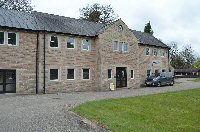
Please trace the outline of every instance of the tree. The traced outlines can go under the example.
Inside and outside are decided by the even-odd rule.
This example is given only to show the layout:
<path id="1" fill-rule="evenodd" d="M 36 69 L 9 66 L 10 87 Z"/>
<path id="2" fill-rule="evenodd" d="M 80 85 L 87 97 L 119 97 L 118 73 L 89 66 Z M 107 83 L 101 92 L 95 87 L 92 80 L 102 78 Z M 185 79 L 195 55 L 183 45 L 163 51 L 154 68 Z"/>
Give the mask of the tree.
<path id="1" fill-rule="evenodd" d="M 7 9 L 9 9 L 21 11 L 25 11 L 29 12 L 33 10 L 33 7 L 31 5 L 31 0 L 0 0 L 0 7 Z"/>
<path id="2" fill-rule="evenodd" d="M 171 48 L 169 52 L 170 56 L 170 63 L 172 67 L 177 68 L 178 67 L 176 61 L 178 59 L 176 59 L 179 55 L 178 46 L 176 42 L 171 42 L 169 46 L 171 47 L 169 48 Z"/>
<path id="3" fill-rule="evenodd" d="M 92 5 L 87 5 L 87 6 L 81 9 L 80 10 L 80 19 L 91 21 L 98 23 L 109 24 L 116 20 L 118 17 L 118 15 L 114 13 L 114 11 L 112 7 L 110 6 L 112 5 L 101 5 L 97 3 L 96 3 Z"/>
<path id="4" fill-rule="evenodd" d="M 150 33 L 149 34 L 153 35 L 153 31 L 151 27 L 150 20 L 149 23 L 148 22 L 144 28 L 144 32 L 146 33 Z"/>
<path id="5" fill-rule="evenodd" d="M 196 59 L 192 48 L 191 45 L 188 45 L 184 46 L 182 50 L 180 51 L 179 52 L 178 45 L 176 42 L 171 42 L 170 47 L 171 47 L 170 52 L 170 62 L 171 66 L 172 66 L 176 69 L 178 69 L 191 68 L 194 63 Z"/>
<path id="6" fill-rule="evenodd" d="M 192 45 L 186 45 L 186 47 L 185 45 L 183 49 L 180 53 L 180 55 L 184 58 L 185 62 L 185 68 L 191 68 L 192 67 L 192 63 L 193 65 L 194 63 L 196 59 L 195 60 L 195 56 L 194 53 L 193 55 L 194 51 L 191 46 Z"/>
<path id="7" fill-rule="evenodd" d="M 200 69 L 200 58 L 196 59 L 198 60 L 191 66 L 194 68 Z"/>

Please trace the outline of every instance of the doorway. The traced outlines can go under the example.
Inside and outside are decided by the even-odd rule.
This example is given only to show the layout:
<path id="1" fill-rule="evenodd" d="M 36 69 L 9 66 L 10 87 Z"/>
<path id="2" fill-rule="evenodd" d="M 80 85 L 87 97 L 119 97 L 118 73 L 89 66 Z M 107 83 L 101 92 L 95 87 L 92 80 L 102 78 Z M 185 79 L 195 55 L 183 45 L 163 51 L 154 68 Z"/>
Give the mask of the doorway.
<path id="1" fill-rule="evenodd" d="M 0 93 L 16 93 L 16 70 L 0 70 Z"/>
<path id="2" fill-rule="evenodd" d="M 116 88 L 128 87 L 127 86 L 127 68 L 125 67 L 116 67 Z"/>

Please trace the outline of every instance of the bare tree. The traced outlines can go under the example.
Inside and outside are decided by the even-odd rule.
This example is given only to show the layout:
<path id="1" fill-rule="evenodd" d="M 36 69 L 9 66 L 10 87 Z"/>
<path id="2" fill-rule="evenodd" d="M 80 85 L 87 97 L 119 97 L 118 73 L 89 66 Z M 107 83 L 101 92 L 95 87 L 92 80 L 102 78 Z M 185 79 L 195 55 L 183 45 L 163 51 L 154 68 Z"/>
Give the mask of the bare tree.
<path id="1" fill-rule="evenodd" d="M 0 7 L 7 9 L 9 9 L 21 11 L 25 11 L 29 12 L 33 10 L 33 7 L 31 5 L 31 0 L 0 0 Z"/>

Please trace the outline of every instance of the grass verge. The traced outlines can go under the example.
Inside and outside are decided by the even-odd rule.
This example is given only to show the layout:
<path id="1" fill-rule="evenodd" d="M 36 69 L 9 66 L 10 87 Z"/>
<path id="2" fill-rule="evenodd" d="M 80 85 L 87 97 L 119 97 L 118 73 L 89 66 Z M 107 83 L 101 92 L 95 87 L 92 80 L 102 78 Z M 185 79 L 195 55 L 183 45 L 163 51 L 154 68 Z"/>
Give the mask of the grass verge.
<path id="1" fill-rule="evenodd" d="M 196 89 L 176 92 L 160 94 L 151 95 L 118 99 L 114 99 L 97 101 L 89 102 L 81 105 L 73 109 L 73 111 L 101 125 L 106 127 L 106 128 L 115 132 L 136 132 L 140 131 L 151 132 L 161 132 L 159 131 L 166 132 L 195 132 L 200 131 L 200 88 Z"/>

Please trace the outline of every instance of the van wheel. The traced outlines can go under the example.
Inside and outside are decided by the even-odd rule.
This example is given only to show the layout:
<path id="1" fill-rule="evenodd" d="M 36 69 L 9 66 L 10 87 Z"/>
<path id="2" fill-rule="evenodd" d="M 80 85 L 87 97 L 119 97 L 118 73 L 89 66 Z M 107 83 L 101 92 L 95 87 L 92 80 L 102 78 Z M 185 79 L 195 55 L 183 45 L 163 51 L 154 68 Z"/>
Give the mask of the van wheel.
<path id="1" fill-rule="evenodd" d="M 161 85 L 160 81 L 159 83 L 158 81 L 157 87 L 160 87 Z"/>
<path id="2" fill-rule="evenodd" d="M 172 80 L 170 84 L 170 86 L 173 86 L 174 85 L 174 81 Z"/>

